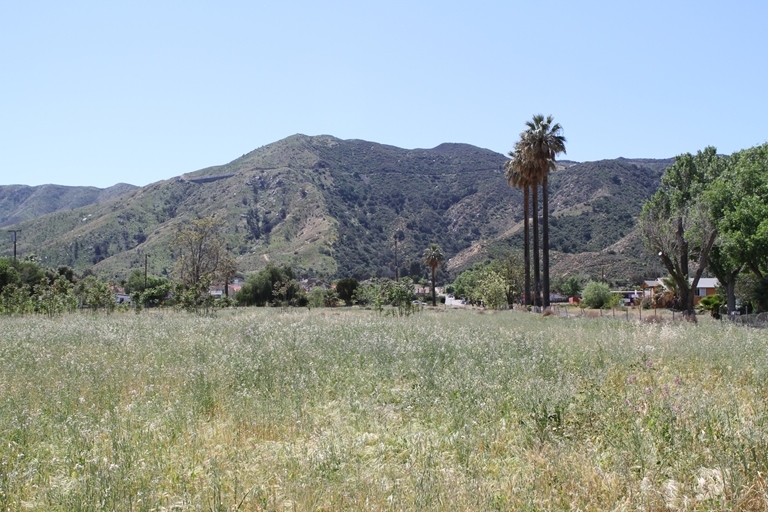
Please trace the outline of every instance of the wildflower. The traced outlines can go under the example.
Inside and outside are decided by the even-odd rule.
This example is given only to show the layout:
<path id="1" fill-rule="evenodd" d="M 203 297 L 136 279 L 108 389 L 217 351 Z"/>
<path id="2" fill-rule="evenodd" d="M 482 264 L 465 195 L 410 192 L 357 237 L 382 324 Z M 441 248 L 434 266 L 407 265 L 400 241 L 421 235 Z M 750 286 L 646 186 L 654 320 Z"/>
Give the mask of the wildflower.
<path id="1" fill-rule="evenodd" d="M 627 384 L 633 384 L 636 380 L 637 377 L 634 373 L 627 378 Z"/>

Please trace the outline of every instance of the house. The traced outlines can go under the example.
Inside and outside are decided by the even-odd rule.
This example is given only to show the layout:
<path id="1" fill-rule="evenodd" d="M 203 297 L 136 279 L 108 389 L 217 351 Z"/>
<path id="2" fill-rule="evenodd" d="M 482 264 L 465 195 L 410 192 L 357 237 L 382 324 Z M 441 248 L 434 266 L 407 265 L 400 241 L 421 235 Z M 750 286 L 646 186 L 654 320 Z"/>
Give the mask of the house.
<path id="1" fill-rule="evenodd" d="M 638 290 L 612 290 L 611 293 L 621 296 L 621 305 L 627 306 L 639 304 L 642 292 Z"/>
<path id="2" fill-rule="evenodd" d="M 655 280 L 649 280 L 643 281 L 641 286 L 644 298 L 652 299 L 657 292 L 665 288 L 660 278 Z"/>
<path id="3" fill-rule="evenodd" d="M 658 306 L 665 307 L 672 301 L 672 293 L 663 294 L 663 292 L 668 291 L 661 278 L 657 279 L 644 281 L 642 285 L 643 297 L 651 300 L 659 294 L 661 294 L 657 303 Z M 719 283 L 716 278 L 700 278 L 694 293 L 694 305 L 697 305 L 701 298 L 716 294 Z M 693 279 L 689 278 L 689 284 L 693 284 Z"/>
<path id="4" fill-rule="evenodd" d="M 719 285 L 719 281 L 715 278 L 700 278 L 699 283 L 698 281 L 693 303 L 697 304 L 704 297 L 717 294 L 717 288 Z M 689 283 L 692 283 L 693 279 L 689 279 Z"/>

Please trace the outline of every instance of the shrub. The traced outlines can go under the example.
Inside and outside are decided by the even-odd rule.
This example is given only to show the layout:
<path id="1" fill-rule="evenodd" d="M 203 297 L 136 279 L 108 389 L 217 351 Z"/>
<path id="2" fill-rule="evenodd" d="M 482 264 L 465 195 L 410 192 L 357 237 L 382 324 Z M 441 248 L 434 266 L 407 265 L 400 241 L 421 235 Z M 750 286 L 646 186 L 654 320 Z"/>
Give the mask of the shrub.
<path id="1" fill-rule="evenodd" d="M 601 308 L 611 303 L 611 293 L 607 284 L 590 280 L 587 284 L 583 292 L 581 302 L 590 308 Z"/>
<path id="2" fill-rule="evenodd" d="M 358 281 L 354 278 L 350 277 L 351 278 L 344 278 L 337 281 L 336 286 L 336 291 L 338 294 L 339 299 L 344 301 L 345 305 L 351 306 L 353 302 L 353 296 L 355 291 L 359 285 Z"/>
<path id="3" fill-rule="evenodd" d="M 718 295 L 710 295 L 702 298 L 697 305 L 697 309 L 701 311 L 709 311 L 712 317 L 716 319 L 720 319 L 720 309 L 724 304 L 722 298 Z"/>

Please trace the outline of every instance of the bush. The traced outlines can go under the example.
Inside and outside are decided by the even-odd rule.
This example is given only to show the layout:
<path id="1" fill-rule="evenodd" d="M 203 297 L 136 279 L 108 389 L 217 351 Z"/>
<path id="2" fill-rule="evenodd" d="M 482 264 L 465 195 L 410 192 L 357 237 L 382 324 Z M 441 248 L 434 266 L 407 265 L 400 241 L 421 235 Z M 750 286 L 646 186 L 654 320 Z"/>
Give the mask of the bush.
<path id="1" fill-rule="evenodd" d="M 593 308 L 601 308 L 611 304 L 612 295 L 607 284 L 590 280 L 585 287 L 582 296 L 582 302 L 586 307 Z"/>
<path id="2" fill-rule="evenodd" d="M 343 300 L 346 306 L 351 306 L 353 302 L 353 296 L 355 291 L 359 285 L 358 281 L 354 278 L 344 278 L 337 281 L 336 286 L 336 291 L 340 300 Z"/>
<path id="3" fill-rule="evenodd" d="M 273 264 L 269 264 L 257 273 L 249 276 L 245 283 L 235 296 L 238 303 L 245 305 L 249 305 L 264 306 L 271 302 L 274 296 L 275 284 L 292 281 L 295 277 L 293 270 L 288 266 L 279 267 Z M 293 298 L 292 294 L 288 299 Z"/>
<path id="4" fill-rule="evenodd" d="M 724 305 L 724 301 L 722 299 L 719 295 L 710 295 L 702 298 L 697 305 L 697 309 L 701 311 L 709 311 L 712 317 L 716 319 L 720 319 L 720 308 Z"/>

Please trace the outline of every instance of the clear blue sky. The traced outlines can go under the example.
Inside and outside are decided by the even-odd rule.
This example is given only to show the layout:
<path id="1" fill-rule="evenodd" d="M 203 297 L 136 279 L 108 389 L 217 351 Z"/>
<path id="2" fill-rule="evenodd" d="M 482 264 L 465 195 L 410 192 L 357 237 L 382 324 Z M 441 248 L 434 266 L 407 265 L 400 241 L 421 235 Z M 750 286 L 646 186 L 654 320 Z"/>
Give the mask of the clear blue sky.
<path id="1" fill-rule="evenodd" d="M 297 133 L 362 139 L 409 148 L 431 148 L 443 142 L 464 142 L 506 153 L 533 113 L 551 114 L 564 126 L 569 159 L 581 161 L 623 157 L 663 158 L 713 145 L 724 154 L 768 141 L 768 44 L 765 33 L 768 5 L 764 0 L 619 2 L 613 1 L 343 1 L 33 1 L 0 1 L 0 184 L 57 184 L 107 186 L 120 182 L 142 185 L 234 159 L 258 147 Z"/>

